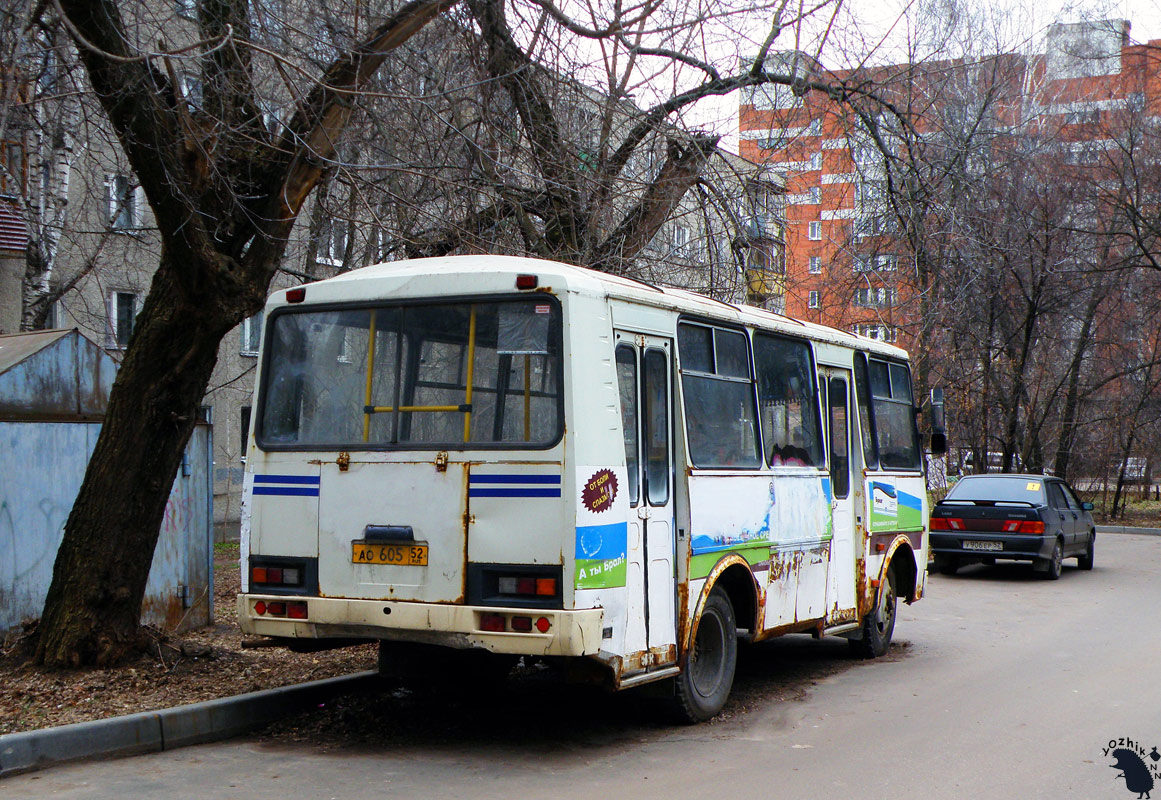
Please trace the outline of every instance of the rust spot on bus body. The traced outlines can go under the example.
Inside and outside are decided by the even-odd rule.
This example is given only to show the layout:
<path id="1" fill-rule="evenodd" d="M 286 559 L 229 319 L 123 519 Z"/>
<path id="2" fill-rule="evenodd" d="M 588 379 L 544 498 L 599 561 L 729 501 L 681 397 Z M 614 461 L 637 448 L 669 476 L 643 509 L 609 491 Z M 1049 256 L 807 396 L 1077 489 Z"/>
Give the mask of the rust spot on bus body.
<path id="1" fill-rule="evenodd" d="M 675 644 L 669 644 L 627 654 L 620 659 L 620 668 L 617 673 L 617 682 L 624 678 L 646 671 L 651 668 L 658 667 L 673 666 L 677 661 L 677 648 Z"/>

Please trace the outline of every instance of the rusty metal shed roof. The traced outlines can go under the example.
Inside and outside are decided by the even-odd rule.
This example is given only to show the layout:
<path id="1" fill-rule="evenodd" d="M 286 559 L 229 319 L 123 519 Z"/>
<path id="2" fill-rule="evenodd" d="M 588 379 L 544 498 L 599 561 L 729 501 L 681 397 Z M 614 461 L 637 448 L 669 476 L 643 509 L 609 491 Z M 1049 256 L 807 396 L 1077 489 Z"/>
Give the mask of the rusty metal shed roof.
<path id="1" fill-rule="evenodd" d="M 100 347 L 75 329 L 34 332 L 0 336 L 0 419 L 60 419 L 89 420 L 102 418 L 106 408 L 110 391 L 118 367 L 117 362 Z"/>

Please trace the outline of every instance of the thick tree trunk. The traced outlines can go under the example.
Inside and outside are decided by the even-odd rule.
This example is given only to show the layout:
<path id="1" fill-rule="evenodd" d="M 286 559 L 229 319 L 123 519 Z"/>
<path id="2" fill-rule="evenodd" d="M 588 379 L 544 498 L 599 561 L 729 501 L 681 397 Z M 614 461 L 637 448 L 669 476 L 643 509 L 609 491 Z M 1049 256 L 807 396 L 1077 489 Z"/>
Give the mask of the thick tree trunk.
<path id="1" fill-rule="evenodd" d="M 1055 457 L 1054 468 L 1055 475 L 1067 481 L 1070 477 L 1072 451 L 1080 425 L 1079 412 L 1081 404 L 1080 379 L 1085 357 L 1090 343 L 1093 325 L 1102 297 L 1102 293 L 1094 290 L 1085 309 L 1081 330 L 1077 338 L 1068 370 L 1068 386 L 1062 416 L 1062 426 Z"/>
<path id="2" fill-rule="evenodd" d="M 210 297 L 191 297 L 182 293 L 172 275 L 179 267 L 164 255 L 111 395 L 104 423 L 80 491 L 67 522 L 41 624 L 35 658 L 46 666 L 108 665 L 121 659 L 138 643 L 141 606 L 168 495 L 217 357 L 218 345 L 233 323 L 224 309 Z"/>

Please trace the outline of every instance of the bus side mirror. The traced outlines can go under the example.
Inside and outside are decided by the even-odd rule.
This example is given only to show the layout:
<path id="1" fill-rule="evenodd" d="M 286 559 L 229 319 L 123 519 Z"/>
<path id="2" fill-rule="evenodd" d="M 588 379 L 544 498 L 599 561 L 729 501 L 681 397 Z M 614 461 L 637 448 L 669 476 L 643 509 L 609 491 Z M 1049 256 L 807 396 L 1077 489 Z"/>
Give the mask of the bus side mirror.
<path id="1" fill-rule="evenodd" d="M 945 407 L 943 391 L 941 388 L 932 388 L 930 404 L 931 412 L 931 433 L 930 448 L 933 455 L 941 456 L 947 453 L 947 442 L 945 420 Z"/>

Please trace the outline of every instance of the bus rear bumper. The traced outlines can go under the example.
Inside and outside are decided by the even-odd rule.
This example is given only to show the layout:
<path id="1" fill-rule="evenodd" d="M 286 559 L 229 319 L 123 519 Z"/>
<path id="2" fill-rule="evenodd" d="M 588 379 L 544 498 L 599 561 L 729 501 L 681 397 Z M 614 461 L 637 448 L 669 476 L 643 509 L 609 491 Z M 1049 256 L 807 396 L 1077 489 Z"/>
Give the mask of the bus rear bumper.
<path id="1" fill-rule="evenodd" d="M 322 639 L 327 638 L 360 638 L 410 641 L 459 648 L 481 648 L 497 653 L 550 656 L 591 656 L 601 652 L 603 609 L 576 610 L 504 608 L 370 600 L 251 594 L 239 594 L 237 604 L 239 626 L 247 634 L 284 638 Z M 269 612 L 271 603 L 288 605 L 306 603 L 305 616 L 294 618 Z M 512 631 L 513 618 L 531 619 L 531 632 Z M 487 616 L 491 627 L 496 627 L 496 616 L 503 617 L 505 630 L 484 630 L 484 621 Z M 263 615 L 256 611 L 263 606 L 268 610 Z"/>

